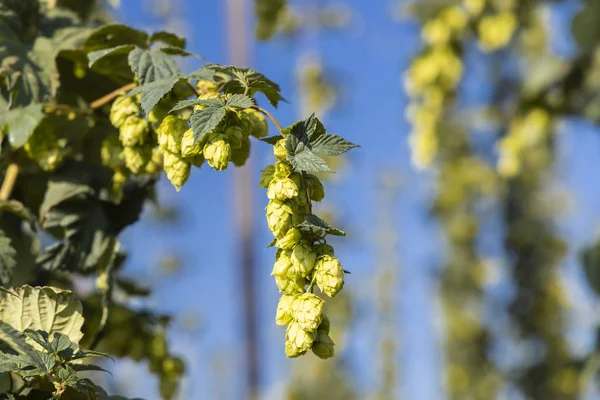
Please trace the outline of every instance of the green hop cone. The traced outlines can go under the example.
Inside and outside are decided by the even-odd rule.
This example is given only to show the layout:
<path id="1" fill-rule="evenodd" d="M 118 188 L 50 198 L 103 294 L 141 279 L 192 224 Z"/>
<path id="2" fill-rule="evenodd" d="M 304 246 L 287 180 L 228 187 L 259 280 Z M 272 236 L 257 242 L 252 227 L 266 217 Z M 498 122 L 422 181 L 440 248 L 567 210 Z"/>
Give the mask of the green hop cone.
<path id="1" fill-rule="evenodd" d="M 176 117 L 172 115 L 168 115 L 161 123 L 157 130 L 159 145 L 164 149 L 172 153 L 180 153 L 183 138 L 185 133 L 188 129 L 188 123 L 184 120 Z"/>
<path id="2" fill-rule="evenodd" d="M 286 159 L 288 153 L 285 147 L 285 143 L 286 139 L 281 139 L 274 145 L 273 152 L 274 150 L 274 155 L 277 159 L 282 160 Z"/>
<path id="3" fill-rule="evenodd" d="M 282 201 L 276 200 L 271 200 L 266 207 L 266 216 L 269 230 L 273 233 L 276 238 L 280 238 L 284 236 L 287 231 L 292 225 L 292 220 L 293 210 L 290 205 Z"/>
<path id="4" fill-rule="evenodd" d="M 284 161 L 278 161 L 275 163 L 273 176 L 280 179 L 287 178 L 292 174 L 293 170 L 292 166 L 288 163 Z"/>
<path id="5" fill-rule="evenodd" d="M 249 138 L 244 138 L 241 145 L 240 149 L 233 150 L 231 160 L 235 165 L 239 167 L 243 166 L 246 162 L 250 155 L 251 143 Z"/>
<path id="6" fill-rule="evenodd" d="M 115 171 L 112 178 L 112 186 L 113 194 L 118 195 L 120 192 L 123 186 L 127 180 L 129 173 L 125 168 L 120 168 L 116 170 Z"/>
<path id="7" fill-rule="evenodd" d="M 212 92 L 216 92 L 218 88 L 218 84 L 214 82 L 212 82 L 205 80 L 198 80 L 197 85 L 198 91 L 203 94 Z"/>
<path id="8" fill-rule="evenodd" d="M 293 358 L 304 354 L 311 348 L 315 338 L 317 336 L 315 332 L 308 332 L 302 329 L 300 325 L 296 322 L 291 322 L 286 329 L 286 337 L 285 352 L 287 357 Z"/>
<path id="9" fill-rule="evenodd" d="M 241 116 L 243 120 L 247 122 L 247 126 L 249 129 L 249 134 L 257 138 L 268 136 L 268 125 L 266 120 L 264 116 L 259 112 L 250 108 L 242 110 Z"/>
<path id="10" fill-rule="evenodd" d="M 155 175 L 159 173 L 162 168 L 163 155 L 159 148 L 152 148 L 152 153 L 150 161 L 146 164 L 145 169 L 145 173 L 151 175 Z"/>
<path id="11" fill-rule="evenodd" d="M 294 198 L 298 196 L 299 192 L 299 187 L 292 179 L 288 178 L 274 178 L 270 183 L 268 187 L 267 193 L 267 197 L 271 200 L 286 200 Z"/>
<path id="12" fill-rule="evenodd" d="M 124 146 L 133 146 L 142 145 L 147 141 L 150 130 L 149 122 L 144 119 L 134 116 L 129 116 L 119 130 L 120 134 L 119 135 L 120 140 Z"/>
<path id="13" fill-rule="evenodd" d="M 293 249 L 296 244 L 302 239 L 302 234 L 297 228 L 293 228 L 288 230 L 284 237 L 277 241 L 277 247 L 285 250 L 289 250 Z"/>
<path id="14" fill-rule="evenodd" d="M 309 189 L 310 197 L 312 201 L 320 202 L 324 198 L 325 194 L 324 191 L 324 187 L 320 180 L 315 176 L 311 174 L 307 174 L 306 179 Z"/>
<path id="15" fill-rule="evenodd" d="M 301 273 L 301 275 L 305 277 L 308 276 L 315 266 L 317 255 L 313 252 L 312 247 L 309 243 L 305 242 L 299 242 L 294 248 L 292 252 L 291 257 L 293 267 Z"/>
<path id="16" fill-rule="evenodd" d="M 344 284 L 344 271 L 338 259 L 329 255 L 324 255 L 317 260 L 315 267 L 315 278 L 317 285 L 323 293 L 333 298 L 342 288 Z"/>
<path id="17" fill-rule="evenodd" d="M 128 117 L 133 116 L 138 116 L 140 112 L 140 108 L 136 97 L 123 98 L 125 96 L 118 96 L 112 104 L 109 117 L 111 124 L 117 128 L 120 128 L 126 121 Z"/>
<path id="18" fill-rule="evenodd" d="M 307 283 L 307 280 L 299 276 L 291 276 L 293 277 L 286 276 L 282 276 L 274 275 L 275 281 L 278 288 L 281 293 L 292 294 L 298 294 L 303 293 L 305 287 Z"/>
<path id="19" fill-rule="evenodd" d="M 202 94 L 198 97 L 198 100 L 206 100 L 220 97 L 220 94 L 216 92 L 210 92 Z M 208 107 L 208 105 L 200 105 L 198 104 L 194 106 L 194 111 L 198 111 L 204 109 Z"/>
<path id="20" fill-rule="evenodd" d="M 335 353 L 334 348 L 335 344 L 328 334 L 324 333 L 318 333 L 316 338 L 313 343 L 312 348 L 313 353 L 317 356 L 322 359 L 328 359 L 333 357 Z"/>
<path id="21" fill-rule="evenodd" d="M 269 183 L 273 180 L 274 176 L 275 167 L 272 165 L 270 165 L 264 168 L 261 172 L 261 178 L 260 176 L 259 187 L 262 188 L 268 188 Z"/>
<path id="22" fill-rule="evenodd" d="M 290 256 L 291 256 L 291 251 L 287 250 L 278 250 L 276 257 L 276 259 L 271 275 L 278 276 L 282 277 L 291 276 L 290 272 L 290 268 L 292 268 L 292 264 Z"/>
<path id="23" fill-rule="evenodd" d="M 203 154 L 208 164 L 216 170 L 224 170 L 226 169 L 231 158 L 231 147 L 226 138 L 226 136 L 221 135 L 217 135 L 209 140 L 204 147 Z"/>
<path id="24" fill-rule="evenodd" d="M 124 149 L 119 139 L 116 135 L 111 134 L 104 139 L 101 144 L 101 160 L 102 164 L 110 168 L 115 169 L 125 166 L 122 153 Z"/>
<path id="25" fill-rule="evenodd" d="M 275 320 L 277 325 L 282 326 L 289 324 L 293 320 L 292 315 L 292 303 L 296 295 L 289 295 L 285 294 L 280 297 L 277 309 L 276 316 Z"/>
<path id="26" fill-rule="evenodd" d="M 185 157 L 185 160 L 195 167 L 200 168 L 203 164 L 205 160 L 203 154 L 199 154 L 191 157 Z"/>
<path id="27" fill-rule="evenodd" d="M 199 141 L 194 144 L 194 135 L 192 129 L 189 129 L 184 132 L 181 143 L 181 155 L 184 157 L 192 157 L 197 155 L 202 152 L 202 147 L 200 141 Z"/>
<path id="28" fill-rule="evenodd" d="M 191 164 L 178 154 L 167 151 L 163 151 L 163 157 L 164 169 L 168 179 L 173 185 L 178 192 L 187 181 L 191 172 Z"/>
<path id="29" fill-rule="evenodd" d="M 233 150 L 239 149 L 242 145 L 243 140 L 247 137 L 241 127 L 237 126 L 229 126 L 225 129 L 224 133 Z"/>
<path id="30" fill-rule="evenodd" d="M 304 293 L 295 297 L 292 303 L 292 315 L 295 321 L 297 321 L 301 328 L 307 331 L 312 332 L 317 330 L 322 320 L 323 307 L 324 301 L 316 295 L 311 293 Z"/>
<path id="31" fill-rule="evenodd" d="M 313 246 L 313 248 L 318 257 L 325 255 L 334 256 L 334 248 L 326 243 L 322 243 L 315 246 Z"/>
<path id="32" fill-rule="evenodd" d="M 60 165 L 63 159 L 63 153 L 59 145 L 52 125 L 42 122 L 34 131 L 28 139 L 24 146 L 24 150 L 29 158 L 37 162 L 41 169 L 48 172 L 53 171 Z"/>
<path id="33" fill-rule="evenodd" d="M 146 146 L 136 146 L 134 147 L 125 147 L 123 153 L 125 164 L 130 171 L 135 174 L 138 174 L 144 171 L 145 167 L 150 161 L 152 158 L 152 147 Z"/>

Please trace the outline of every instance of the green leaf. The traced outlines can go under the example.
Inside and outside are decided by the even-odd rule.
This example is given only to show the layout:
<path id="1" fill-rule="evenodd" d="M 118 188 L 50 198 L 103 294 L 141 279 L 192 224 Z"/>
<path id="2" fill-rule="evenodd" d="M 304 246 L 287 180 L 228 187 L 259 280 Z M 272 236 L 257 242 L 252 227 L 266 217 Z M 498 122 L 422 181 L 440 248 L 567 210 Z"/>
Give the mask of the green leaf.
<path id="1" fill-rule="evenodd" d="M 5 322 L 17 330 L 22 332 L 28 329 L 45 331 L 50 335 L 57 332 L 67 335 L 72 342 L 78 343 L 82 336 L 81 328 L 83 324 L 82 307 L 81 303 L 75 300 L 72 292 L 52 287 L 33 287 L 27 285 L 11 289 L 16 296 L 0 293 L 0 320 Z"/>
<path id="2" fill-rule="evenodd" d="M 186 99 L 188 100 L 183 100 L 178 102 L 170 111 L 171 112 L 180 110 L 186 108 L 191 107 L 198 104 L 198 100 L 196 99 Z"/>
<path id="3" fill-rule="evenodd" d="M 194 143 L 198 142 L 201 138 L 216 128 L 226 115 L 226 109 L 221 105 L 218 106 L 212 105 L 204 109 L 196 111 L 192 114 L 190 120 L 194 135 Z"/>
<path id="4" fill-rule="evenodd" d="M 274 175 L 275 167 L 272 165 L 270 165 L 266 167 L 261 171 L 261 175 L 259 183 L 259 187 L 262 188 L 268 188 L 268 186 L 272 180 Z"/>
<path id="5" fill-rule="evenodd" d="M 577 43 L 580 50 L 586 52 L 591 50 L 598 45 L 600 38 L 600 2 L 596 0 L 587 0 L 579 12 L 573 19 L 571 29 L 573 36 Z"/>
<path id="6" fill-rule="evenodd" d="M 212 64 L 207 67 L 226 74 L 230 76 L 231 80 L 225 84 L 224 89 L 226 93 L 239 94 L 246 93 L 251 96 L 258 92 L 263 93 L 275 108 L 283 98 L 280 93 L 280 89 L 279 85 L 267 78 L 262 74 L 250 69 L 243 69 L 231 66 L 224 66 Z"/>
<path id="7" fill-rule="evenodd" d="M 336 156 L 344 153 L 351 149 L 359 146 L 337 135 L 331 134 L 326 134 L 318 137 L 315 141 L 311 142 L 312 150 L 315 153 L 322 154 L 328 156 Z"/>
<path id="8" fill-rule="evenodd" d="M 143 48 L 147 48 L 148 44 L 148 35 L 143 32 L 121 24 L 108 24 L 96 29 L 88 38 L 85 43 L 85 49 L 89 52 L 110 48 L 122 45 L 134 45 Z"/>
<path id="9" fill-rule="evenodd" d="M 83 394 L 89 398 L 95 398 L 96 394 L 96 387 L 89 379 L 85 378 L 81 378 L 77 376 L 77 372 L 69 365 L 62 365 L 58 371 L 57 375 L 61 383 Z"/>
<path id="10" fill-rule="evenodd" d="M 143 84 L 152 82 L 164 78 L 181 77 L 181 72 L 176 62 L 168 55 L 158 49 L 146 50 L 140 48 L 136 48 L 129 54 L 128 61 L 133 73 L 138 77 Z"/>
<path id="11" fill-rule="evenodd" d="M 208 67 L 204 66 L 186 76 L 187 79 L 198 80 L 203 80 L 211 82 L 215 82 L 215 71 Z"/>
<path id="12" fill-rule="evenodd" d="M 135 88 L 127 94 L 126 98 L 136 95 L 136 94 L 141 93 L 141 106 L 145 113 L 149 113 L 156 104 L 167 94 L 172 90 L 176 83 L 180 80 L 180 76 L 174 76 L 172 77 L 162 78 Z"/>
<path id="13" fill-rule="evenodd" d="M 91 364 L 68 364 L 73 370 L 77 372 L 86 371 L 94 371 L 105 372 L 111 375 L 113 374 L 109 371 L 101 367 Z"/>
<path id="14" fill-rule="evenodd" d="M 150 38 L 150 42 L 153 43 L 158 42 L 162 42 L 181 49 L 185 48 L 185 43 L 186 43 L 185 39 L 175 34 L 163 31 L 159 31 L 152 34 Z"/>
<path id="15" fill-rule="evenodd" d="M 30 339 L 39 345 L 43 349 L 48 352 L 52 352 L 52 348 L 50 344 L 49 339 L 47 332 L 41 330 L 25 329 L 24 334 Z"/>
<path id="16" fill-rule="evenodd" d="M 43 364 L 37 355 L 34 348 L 27 342 L 23 333 L 13 327 L 2 318 L 0 321 L 0 341 L 4 342 L 12 349 L 33 365 L 37 367 L 43 368 Z"/>
<path id="17" fill-rule="evenodd" d="M 243 108 L 243 109 L 252 107 L 253 103 L 252 99 L 242 94 L 233 94 L 227 101 L 225 105 L 226 108 L 233 108 L 231 107 Z"/>
<path id="18" fill-rule="evenodd" d="M 127 55 L 136 48 L 134 45 L 128 44 L 109 48 L 107 49 L 103 49 L 91 52 L 87 55 L 89 63 L 89 68 L 92 68 L 96 63 L 98 61 L 108 56 L 123 55 Z"/>
<path id="19" fill-rule="evenodd" d="M 29 137 L 42 120 L 44 116 L 41 104 L 29 104 L 28 106 L 15 108 L 1 114 L 0 115 L 0 126 L 4 125 L 8 125 L 8 135 L 10 144 L 14 148 L 20 148 L 26 143 Z"/>
<path id="20" fill-rule="evenodd" d="M 294 170 L 298 171 L 302 171 L 311 173 L 326 172 L 333 172 L 324 160 L 307 149 L 304 150 L 293 155 L 288 155 L 286 158 L 289 163 L 293 166 Z"/>
<path id="21" fill-rule="evenodd" d="M 305 221 L 298 225 L 299 229 L 315 234 L 329 234 L 337 236 L 346 236 L 346 233 L 338 229 L 332 227 L 325 221 L 317 216 L 312 214 L 305 215 Z"/>
<path id="22" fill-rule="evenodd" d="M 283 139 L 283 136 L 279 135 L 275 136 L 272 136 L 263 138 L 259 138 L 259 140 L 270 144 L 273 145 L 275 145 L 279 140 Z"/>
<path id="23" fill-rule="evenodd" d="M 8 285 L 11 281 L 13 269 L 16 265 L 16 250 L 11 246 L 11 242 L 10 238 L 6 237 L 3 231 L 0 230 L 0 283 L 3 285 Z"/>

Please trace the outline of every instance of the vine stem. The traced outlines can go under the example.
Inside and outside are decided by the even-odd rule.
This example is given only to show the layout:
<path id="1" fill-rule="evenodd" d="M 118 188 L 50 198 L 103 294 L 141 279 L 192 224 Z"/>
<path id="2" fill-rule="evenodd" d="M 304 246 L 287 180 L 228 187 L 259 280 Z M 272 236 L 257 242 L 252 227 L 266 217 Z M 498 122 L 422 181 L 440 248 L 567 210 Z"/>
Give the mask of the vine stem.
<path id="1" fill-rule="evenodd" d="M 96 100 L 90 103 L 90 109 L 96 109 L 102 106 L 121 94 L 123 94 L 137 86 L 136 82 L 132 82 L 119 88 Z"/>
<path id="2" fill-rule="evenodd" d="M 15 163 L 11 163 L 8 167 L 6 171 L 5 177 L 1 187 L 0 188 L 0 200 L 5 201 L 9 199 L 13 190 L 15 184 L 19 173 L 19 166 Z"/>
<path id="3" fill-rule="evenodd" d="M 186 85 L 192 90 L 196 97 L 200 96 L 200 93 L 196 89 L 190 82 L 186 80 Z"/>
<path id="4" fill-rule="evenodd" d="M 277 128 L 279 131 L 281 133 L 283 129 L 279 123 L 272 114 L 271 114 L 266 110 L 256 105 L 253 105 L 251 108 L 256 110 L 260 112 L 269 118 Z"/>

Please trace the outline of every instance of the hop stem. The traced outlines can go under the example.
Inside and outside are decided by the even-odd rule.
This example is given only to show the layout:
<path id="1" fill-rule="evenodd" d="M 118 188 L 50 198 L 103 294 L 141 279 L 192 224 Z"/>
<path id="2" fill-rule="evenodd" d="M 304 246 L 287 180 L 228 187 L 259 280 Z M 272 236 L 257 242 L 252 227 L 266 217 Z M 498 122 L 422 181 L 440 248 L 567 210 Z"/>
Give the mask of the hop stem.
<path id="1" fill-rule="evenodd" d="M 277 128 L 281 134 L 283 130 L 283 129 L 279 123 L 275 118 L 274 116 L 264 109 L 254 104 L 251 108 L 256 110 L 260 112 L 270 119 Z"/>

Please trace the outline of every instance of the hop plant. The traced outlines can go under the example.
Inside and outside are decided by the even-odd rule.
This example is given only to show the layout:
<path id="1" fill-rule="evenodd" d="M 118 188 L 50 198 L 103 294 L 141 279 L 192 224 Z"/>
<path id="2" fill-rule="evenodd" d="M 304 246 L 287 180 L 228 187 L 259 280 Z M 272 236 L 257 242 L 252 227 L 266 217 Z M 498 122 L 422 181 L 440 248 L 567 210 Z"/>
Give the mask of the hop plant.
<path id="1" fill-rule="evenodd" d="M 235 165 L 239 167 L 244 165 L 248 159 L 250 155 L 251 145 L 249 138 L 244 138 L 240 147 L 240 148 L 233 151 L 231 160 Z"/>
<path id="2" fill-rule="evenodd" d="M 181 155 L 184 157 L 191 157 L 201 154 L 202 150 L 201 142 L 199 141 L 194 144 L 194 137 L 192 129 L 189 129 L 184 132 L 181 142 Z"/>
<path id="3" fill-rule="evenodd" d="M 283 237 L 287 231 L 292 225 L 292 216 L 294 212 L 291 206 L 285 202 L 277 200 L 271 200 L 266 207 L 266 213 L 268 228 L 273 233 L 276 238 Z"/>
<path id="4" fill-rule="evenodd" d="M 268 125 L 264 116 L 259 112 L 250 108 L 248 108 L 241 111 L 241 118 L 247 134 L 251 135 L 257 138 L 268 136 Z"/>
<path id="5" fill-rule="evenodd" d="M 247 136 L 241 127 L 233 125 L 234 126 L 229 126 L 225 129 L 224 134 L 227 138 L 227 140 L 230 144 L 233 150 L 239 149 L 242 145 L 243 140 L 247 138 Z"/>
<path id="6" fill-rule="evenodd" d="M 306 279 L 298 275 L 286 276 L 281 276 L 275 275 L 275 281 L 278 288 L 281 293 L 292 294 L 298 294 L 303 292 L 305 287 L 308 283 Z"/>
<path id="7" fill-rule="evenodd" d="M 286 200 L 294 198 L 298 196 L 299 192 L 299 187 L 292 179 L 288 178 L 275 178 L 270 182 L 267 193 L 267 197 L 271 200 Z"/>
<path id="8" fill-rule="evenodd" d="M 296 295 L 291 295 L 285 294 L 280 297 L 277 309 L 276 318 L 276 324 L 280 326 L 285 326 L 293 321 L 293 317 L 292 304 Z"/>
<path id="9" fill-rule="evenodd" d="M 310 200 L 314 201 L 319 202 L 323 200 L 325 196 L 324 187 L 319 178 L 311 174 L 306 175 L 307 184 L 309 188 Z"/>
<path id="10" fill-rule="evenodd" d="M 122 153 L 124 149 L 119 139 L 116 135 L 109 135 L 102 141 L 101 148 L 101 158 L 102 164 L 108 167 L 113 169 L 117 169 L 125 166 L 124 158 Z"/>
<path id="11" fill-rule="evenodd" d="M 168 179 L 173 185 L 178 192 L 185 183 L 186 183 L 190 175 L 191 169 L 191 164 L 178 154 L 165 150 L 163 151 L 164 163 L 164 169 Z"/>
<path id="12" fill-rule="evenodd" d="M 316 283 L 320 290 L 329 297 L 334 297 L 342 288 L 344 284 L 344 271 L 338 259 L 330 255 L 322 255 L 317 261 L 315 267 L 315 274 L 314 274 Z"/>
<path id="13" fill-rule="evenodd" d="M 328 359 L 333 357 L 335 353 L 334 349 L 335 345 L 333 341 L 330 336 L 326 333 L 322 333 L 318 331 L 316 337 L 313 342 L 312 349 L 313 353 L 317 356 L 322 359 Z"/>
<path id="14" fill-rule="evenodd" d="M 299 229 L 295 228 L 291 228 L 293 229 L 288 230 L 286 234 L 280 239 L 276 243 L 278 248 L 286 250 L 290 250 L 294 248 L 296 244 L 298 244 L 302 238 L 302 235 Z M 291 258 L 290 261 L 291 263 Z"/>
<path id="15" fill-rule="evenodd" d="M 286 159 L 288 153 L 285 147 L 285 139 L 280 139 L 275 145 L 273 150 L 274 154 L 277 159 L 282 160 Z"/>
<path id="16" fill-rule="evenodd" d="M 493 51 L 507 46 L 510 42 L 515 31 L 516 31 L 518 22 L 516 16 L 511 12 L 506 11 L 495 15 L 484 16 L 480 21 L 478 27 L 480 47 L 485 51 Z"/>

